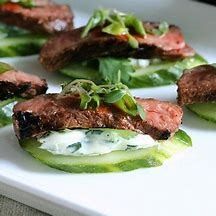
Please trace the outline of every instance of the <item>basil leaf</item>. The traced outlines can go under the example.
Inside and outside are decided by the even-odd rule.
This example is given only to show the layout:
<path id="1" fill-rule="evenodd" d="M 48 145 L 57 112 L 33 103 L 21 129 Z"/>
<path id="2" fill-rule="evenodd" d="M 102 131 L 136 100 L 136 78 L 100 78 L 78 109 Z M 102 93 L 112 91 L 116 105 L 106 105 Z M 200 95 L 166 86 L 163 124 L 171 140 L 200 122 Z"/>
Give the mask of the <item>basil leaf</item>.
<path id="1" fill-rule="evenodd" d="M 115 90 L 111 92 L 104 97 L 104 101 L 107 103 L 111 103 L 109 104 L 115 103 L 120 100 L 122 99 L 125 94 L 125 92 L 121 90 Z"/>
<path id="2" fill-rule="evenodd" d="M 134 64 L 131 59 L 113 58 L 107 57 L 98 59 L 98 65 L 94 68 L 95 72 L 95 76 L 93 78 L 90 73 L 84 68 L 80 66 L 84 70 L 84 74 L 87 73 L 88 74 L 84 77 L 81 70 L 79 70 L 79 73 L 71 72 L 70 74 L 73 79 L 82 78 L 89 79 L 99 84 L 105 83 L 112 84 L 118 83 L 119 81 L 126 85 L 130 88 L 138 88 L 160 86 L 174 84 L 180 78 L 183 73 L 184 69 L 189 69 L 200 65 L 208 63 L 204 58 L 197 54 L 195 56 L 186 58 L 182 60 L 174 61 L 169 61 L 165 60 L 155 59 L 150 60 L 149 64 L 143 66 L 138 64 Z M 106 94 L 108 90 L 101 88 L 99 88 L 102 93 Z M 122 73 L 117 73 L 120 71 Z M 67 74 L 69 75 L 69 71 Z M 118 77 L 120 74 L 120 78 Z M 97 78 L 98 79 L 92 79 Z"/>
<path id="3" fill-rule="evenodd" d="M 1 62 L 0 63 L 0 74 L 11 70 L 13 70 L 15 69 L 8 64 Z"/>
<path id="4" fill-rule="evenodd" d="M 126 59 L 120 59 L 108 57 L 104 58 L 97 59 L 99 60 L 99 73 L 101 76 L 102 80 L 103 80 L 108 83 L 114 84 L 119 82 L 120 81 L 124 83 L 128 83 L 130 79 L 130 73 L 134 73 L 134 69 L 130 62 L 130 60 Z M 120 71 L 121 73 L 118 72 Z"/>
<path id="5" fill-rule="evenodd" d="M 141 21 L 134 16 L 132 15 L 126 15 L 125 17 L 125 21 L 124 21 L 126 26 L 129 27 L 135 28 L 133 29 L 139 34 L 143 36 L 146 35 L 146 34 L 142 21 Z"/>

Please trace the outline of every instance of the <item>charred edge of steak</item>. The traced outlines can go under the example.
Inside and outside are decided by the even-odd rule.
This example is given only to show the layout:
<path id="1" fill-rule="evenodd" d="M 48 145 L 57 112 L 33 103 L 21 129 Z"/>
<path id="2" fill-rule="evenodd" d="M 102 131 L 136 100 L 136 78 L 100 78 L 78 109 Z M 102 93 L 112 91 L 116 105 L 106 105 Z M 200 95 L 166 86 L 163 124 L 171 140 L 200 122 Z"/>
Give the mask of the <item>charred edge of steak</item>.
<path id="1" fill-rule="evenodd" d="M 34 96 L 46 93 L 46 92 L 48 88 L 47 84 L 45 80 L 41 80 L 43 81 L 43 85 L 42 86 L 36 85 L 33 86 L 31 82 L 24 82 L 18 85 L 14 83 L 6 81 L 0 81 L 0 90 L 1 88 L 0 95 L 0 100 L 3 100 L 17 96 L 17 97 L 30 98 L 34 97 Z"/>
<path id="2" fill-rule="evenodd" d="M 34 116 L 34 115 L 28 112 L 22 113 L 24 112 L 18 112 L 13 115 L 14 125 L 14 129 L 18 138 L 21 139 L 23 139 L 27 137 L 31 137 L 34 133 L 41 130 L 40 127 L 40 120 L 38 116 Z"/>
<path id="3" fill-rule="evenodd" d="M 29 30 L 36 33 L 45 34 L 54 34 L 58 33 L 62 31 L 68 31 L 73 29 L 73 20 L 74 16 L 69 6 L 65 5 L 58 5 L 53 3 L 41 5 L 41 6 L 30 8 L 25 8 L 19 5 L 14 4 L 10 6 L 11 3 L 6 3 L 9 5 L 8 8 L 4 6 L 0 6 L 0 20 L 6 24 L 15 26 Z"/>
<path id="4" fill-rule="evenodd" d="M 182 35 L 179 28 L 175 26 L 169 27 L 176 30 L 172 34 L 176 37 L 180 37 L 180 41 L 175 40 L 175 47 L 179 42 L 179 44 L 183 43 L 186 45 L 180 49 L 164 49 L 163 46 L 167 46 L 167 42 L 168 38 L 164 39 L 164 42 L 159 36 L 158 40 L 161 40 L 163 45 L 159 46 L 155 41 L 150 44 L 146 43 L 144 39 L 138 39 L 139 43 L 139 49 L 133 49 L 124 38 L 109 35 L 100 32 L 98 28 L 94 30 L 85 38 L 81 38 L 81 34 L 83 27 L 65 33 L 61 33 L 60 35 L 49 40 L 43 47 L 40 54 L 40 61 L 43 66 L 49 71 L 55 71 L 62 68 L 70 62 L 82 61 L 99 57 L 104 57 L 108 56 L 119 57 L 149 58 L 153 58 L 158 57 L 162 59 L 168 59 L 172 60 L 181 59 L 195 54 L 194 50 L 186 44 Z M 51 48 L 53 48 L 51 52 L 50 51 Z"/>
<path id="5" fill-rule="evenodd" d="M 177 101 L 178 99 L 178 104 L 182 106 L 184 105 L 197 103 L 214 102 L 216 101 L 216 69 L 214 66 L 208 65 L 201 65 L 189 70 L 185 70 L 184 73 L 177 83 L 178 87 L 178 96 Z"/>

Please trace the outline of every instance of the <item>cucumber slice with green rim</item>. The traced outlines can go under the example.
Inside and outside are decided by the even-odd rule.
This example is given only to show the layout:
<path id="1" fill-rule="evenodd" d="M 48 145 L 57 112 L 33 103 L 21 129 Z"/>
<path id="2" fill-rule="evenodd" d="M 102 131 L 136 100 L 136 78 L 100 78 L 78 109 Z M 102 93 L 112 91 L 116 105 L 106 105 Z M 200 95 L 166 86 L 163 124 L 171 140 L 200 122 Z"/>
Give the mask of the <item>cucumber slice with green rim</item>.
<path id="1" fill-rule="evenodd" d="M 186 58 L 182 60 L 172 61 L 158 60 L 151 60 L 149 66 L 135 66 L 131 60 L 122 58 L 113 58 L 107 57 L 101 58 L 91 61 L 77 62 L 79 63 L 69 65 L 59 71 L 73 80 L 76 79 L 88 79 L 93 81 L 98 84 L 100 84 L 108 81 L 110 83 L 116 83 L 116 75 L 121 81 L 121 82 L 131 88 L 153 87 L 174 84 L 180 78 L 184 70 L 185 69 L 189 69 L 199 65 L 205 64 L 208 62 L 198 54 L 194 55 L 196 56 Z M 118 74 L 119 70 L 121 72 Z"/>
<path id="2" fill-rule="evenodd" d="M 200 117 L 206 120 L 216 123 L 216 102 L 211 102 L 213 103 L 198 103 L 190 105 L 187 105 L 187 108 L 191 111 L 198 115 Z"/>
<path id="3" fill-rule="evenodd" d="M 11 119 L 13 112 L 13 108 L 16 103 L 22 100 L 23 99 L 17 98 L 11 98 L 13 99 L 9 99 L 2 101 L 0 101 L 0 127 L 2 127 L 12 123 L 12 117 Z"/>
<path id="4" fill-rule="evenodd" d="M 2 23 L 0 23 L 0 57 L 8 57 L 21 56 L 25 56 L 39 53 L 39 52 L 41 48 L 48 38 L 47 36 L 39 35 L 32 34 L 32 33 L 26 30 L 17 27 L 6 25 Z"/>
<path id="5" fill-rule="evenodd" d="M 28 152 L 34 157 L 44 163 L 51 167 L 68 172 L 75 173 L 100 173 L 111 172 L 128 171 L 140 168 L 144 168 L 155 167 L 162 165 L 165 160 L 169 158 L 176 153 L 181 151 L 188 147 L 192 147 L 192 143 L 190 137 L 183 131 L 179 130 L 173 137 L 166 141 L 156 141 L 158 144 L 152 147 L 137 149 L 120 150 L 111 152 L 106 154 L 82 156 L 75 156 L 58 154 L 54 154 L 46 150 L 41 148 L 41 143 L 33 138 L 27 139 L 20 141 L 20 145 Z M 128 137 L 134 136 L 134 132 L 131 131 L 115 130 L 118 133 L 126 133 Z M 105 129 L 109 130 L 113 131 L 113 129 Z"/>
<path id="6" fill-rule="evenodd" d="M 0 40 L 0 57 L 8 57 L 21 56 L 25 56 L 39 53 L 40 50 L 44 43 L 46 42 L 47 38 L 43 36 L 36 35 L 32 35 L 28 34 L 30 35 L 25 35 L 16 37 L 4 38 Z"/>
<path id="7" fill-rule="evenodd" d="M 98 70 L 92 67 L 88 67 L 88 66 L 77 63 L 76 64 L 72 64 L 67 66 L 60 70 L 62 74 L 66 75 L 72 78 L 73 79 L 85 79 L 95 81 L 93 82 L 98 83 L 100 81 L 100 77 L 98 73 Z"/>

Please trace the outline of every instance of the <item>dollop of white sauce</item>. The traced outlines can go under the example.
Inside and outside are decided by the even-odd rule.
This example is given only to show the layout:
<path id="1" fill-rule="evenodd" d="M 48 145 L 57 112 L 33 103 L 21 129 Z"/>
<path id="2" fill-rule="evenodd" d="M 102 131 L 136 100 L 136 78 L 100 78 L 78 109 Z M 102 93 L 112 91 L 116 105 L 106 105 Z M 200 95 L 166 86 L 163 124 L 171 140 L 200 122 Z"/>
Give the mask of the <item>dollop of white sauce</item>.
<path id="1" fill-rule="evenodd" d="M 52 132 L 48 135 L 39 139 L 38 141 L 43 144 L 39 148 L 44 149 L 54 154 L 71 155 L 77 156 L 84 155 L 97 155 L 109 153 L 113 151 L 122 150 L 126 150 L 146 148 L 151 147 L 157 145 L 157 142 L 148 135 L 140 134 L 136 134 L 132 137 L 128 139 L 121 136 L 114 130 L 95 130 L 77 129 L 71 130 L 67 129 L 60 132 Z"/>
<path id="2" fill-rule="evenodd" d="M 137 68 L 144 68 L 148 66 L 149 66 L 150 62 L 150 60 L 146 59 L 138 59 L 130 58 L 128 59 L 132 62 L 130 63 Z"/>

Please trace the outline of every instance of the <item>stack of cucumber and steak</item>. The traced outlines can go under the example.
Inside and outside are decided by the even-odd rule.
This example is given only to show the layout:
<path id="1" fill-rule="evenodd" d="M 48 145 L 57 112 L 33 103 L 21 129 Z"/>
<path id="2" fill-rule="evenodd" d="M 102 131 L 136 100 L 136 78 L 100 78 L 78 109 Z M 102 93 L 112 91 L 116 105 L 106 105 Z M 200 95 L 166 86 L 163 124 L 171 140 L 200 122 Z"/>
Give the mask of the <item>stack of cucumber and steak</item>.
<path id="1" fill-rule="evenodd" d="M 15 3 L 8 1 L 0 2 L 0 39 L 0 57 L 22 56 L 40 53 L 39 61 L 47 71 L 59 72 L 71 78 L 71 82 L 62 85 L 62 92 L 57 94 L 45 94 L 47 87 L 46 81 L 32 75 L 19 71 L 4 63 L 0 63 L 0 86 L 2 90 L 0 94 L 0 127 L 9 124 L 13 112 L 13 122 L 16 135 L 22 147 L 36 158 L 50 166 L 64 171 L 77 173 L 86 172 L 94 173 L 101 172 L 127 171 L 143 167 L 154 167 L 160 165 L 174 154 L 192 145 L 190 137 L 183 131 L 179 129 L 182 119 L 183 112 L 180 106 L 167 102 L 151 99 L 140 99 L 132 96 L 129 88 L 153 87 L 178 83 L 178 102 L 181 106 L 185 105 L 200 116 L 211 121 L 215 121 L 216 117 L 215 103 L 216 99 L 216 69 L 214 65 L 207 65 L 206 60 L 199 55 L 186 43 L 179 27 L 163 22 L 142 22 L 136 16 L 114 10 L 100 9 L 95 11 L 85 26 L 73 29 L 73 14 L 68 6 L 58 5 L 49 1 L 43 5 L 37 5 L 40 1 L 27 5 L 22 1 Z M 37 9 L 43 13 L 53 10 L 52 25 L 46 22 L 38 23 L 36 15 L 28 19 L 28 23 L 16 22 L 12 19 L 6 19 L 10 13 L 14 17 L 28 18 L 28 11 L 37 14 Z M 29 27 L 30 23 L 35 23 L 36 33 Z M 60 16 L 62 21 L 53 26 L 53 22 Z M 64 11 L 64 16 L 59 14 Z"/>

